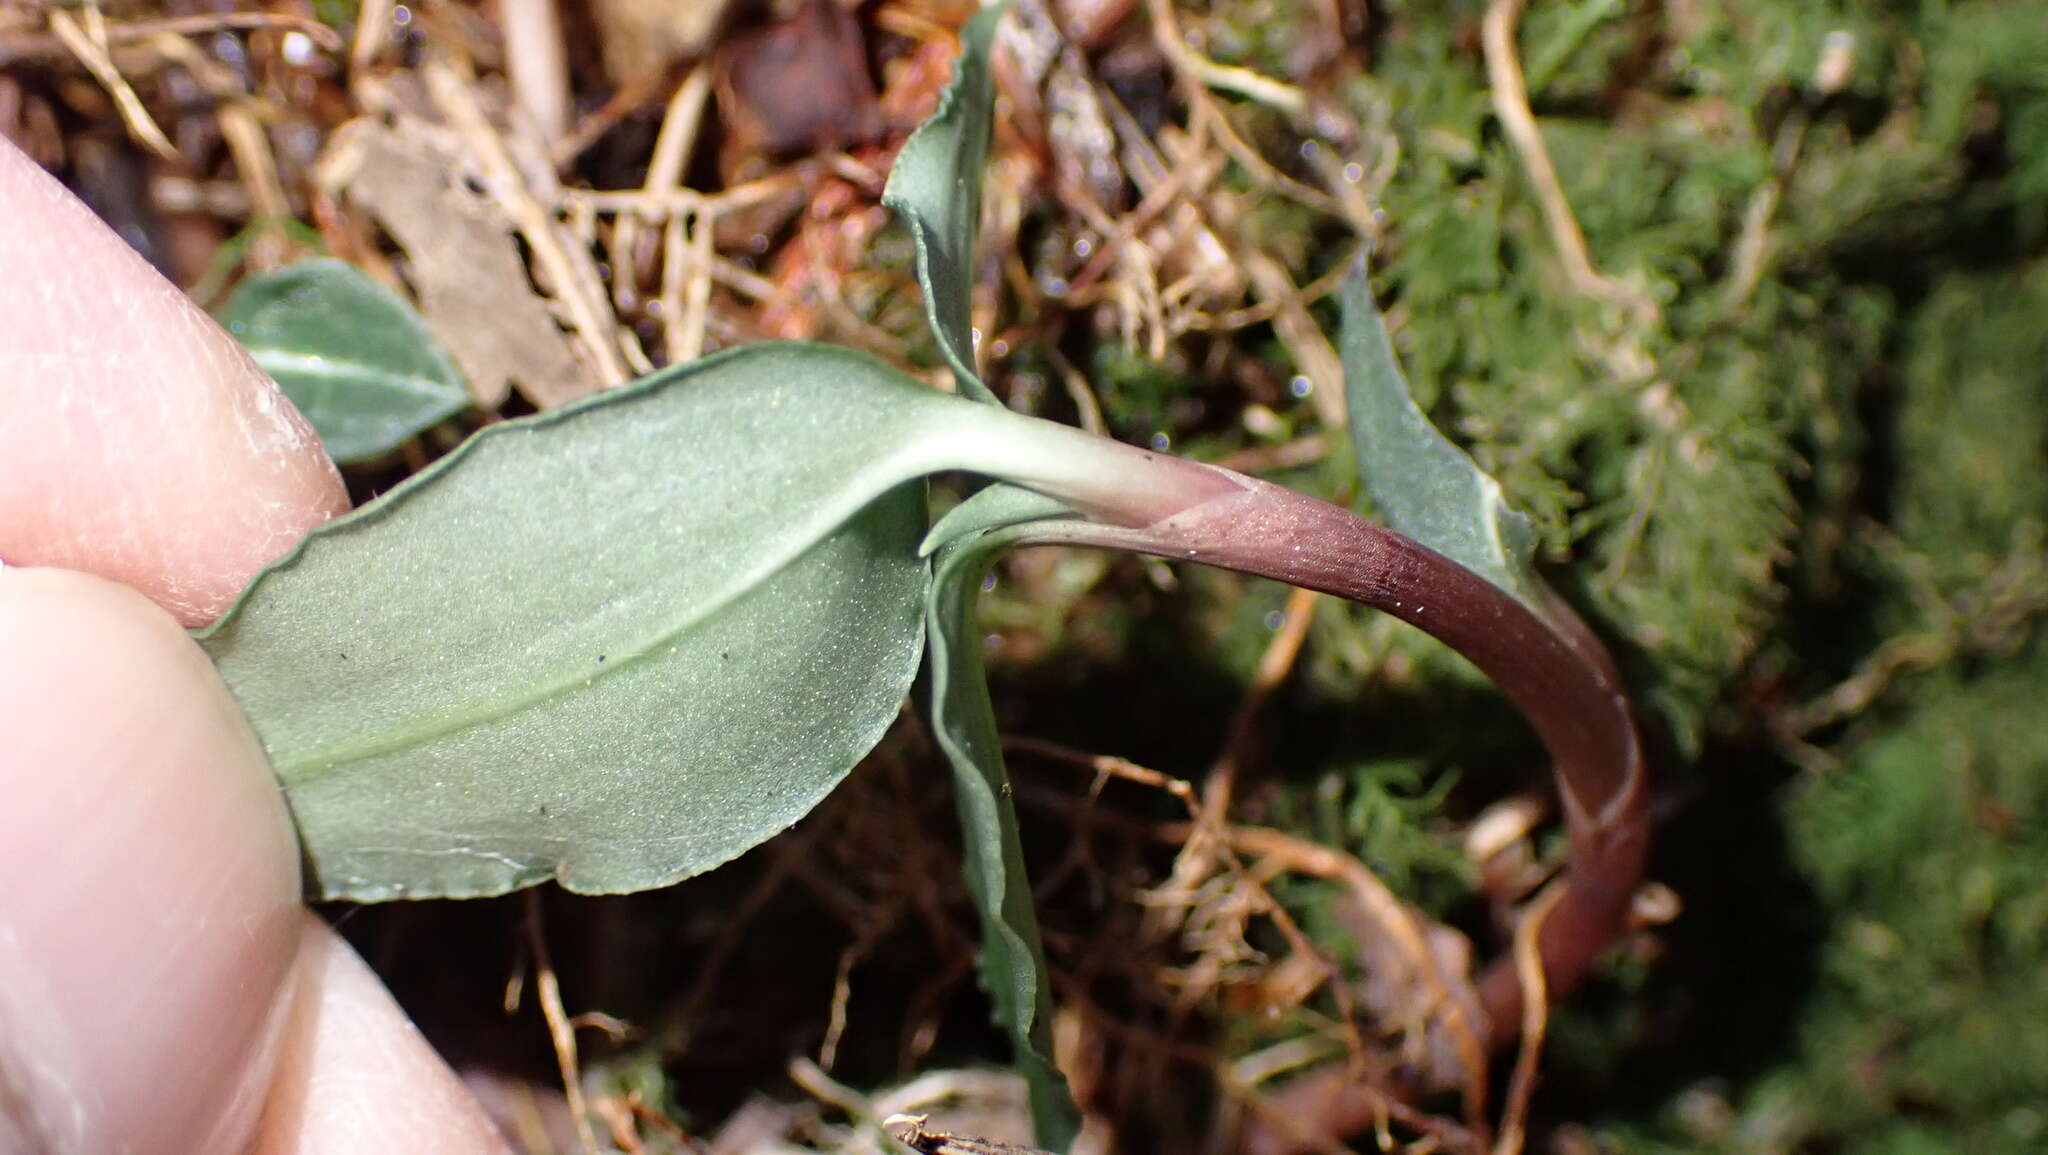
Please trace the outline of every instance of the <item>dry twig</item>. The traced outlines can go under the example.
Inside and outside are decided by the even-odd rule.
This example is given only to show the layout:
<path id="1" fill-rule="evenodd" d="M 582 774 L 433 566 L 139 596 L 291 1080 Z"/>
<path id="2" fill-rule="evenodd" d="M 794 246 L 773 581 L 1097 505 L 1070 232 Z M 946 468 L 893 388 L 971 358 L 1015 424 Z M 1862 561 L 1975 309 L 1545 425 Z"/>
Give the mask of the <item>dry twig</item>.
<path id="1" fill-rule="evenodd" d="M 124 22 L 100 20 L 102 42 L 109 50 L 167 35 L 182 37 L 202 36 L 220 32 L 272 30 L 302 33 L 324 51 L 338 51 L 344 44 L 339 34 L 312 16 L 267 12 L 226 12 L 197 14 Z M 53 30 L 49 36 L 23 36 L 0 41 L 0 69 L 37 59 L 76 54 L 57 31 L 52 20 Z M 54 8 L 50 15 L 66 14 L 64 8 Z"/>
<path id="2" fill-rule="evenodd" d="M 97 0 L 87 0 L 77 16 L 62 8 L 53 8 L 48 15 L 50 28 L 58 40 L 101 85 L 113 100 L 129 132 L 137 141 L 162 158 L 174 161 L 182 159 L 111 58 L 107 37 L 107 28 Z"/>
<path id="3" fill-rule="evenodd" d="M 1493 1155 L 1520 1155 L 1525 1139 L 1526 1120 L 1547 1025 L 1548 1007 L 1546 983 L 1539 943 L 1542 923 L 1564 893 L 1563 885 L 1553 884 L 1529 906 L 1514 934 L 1513 955 L 1524 993 L 1521 1046 L 1512 1072 L 1501 1128 Z"/>
<path id="4" fill-rule="evenodd" d="M 559 984 L 547 946 L 543 920 L 542 895 L 538 889 L 529 889 L 522 894 L 525 907 L 523 928 L 534 965 L 536 992 L 546 1022 L 558 1065 L 566 1099 L 585 1155 L 596 1155 L 598 1147 L 583 1089 L 575 1029 L 563 1005 Z"/>
<path id="5" fill-rule="evenodd" d="M 603 387 L 621 384 L 631 376 L 616 341 L 616 326 L 609 309 L 601 304 L 606 297 L 590 254 L 579 245 L 566 245 L 550 210 L 531 190 L 506 141 L 485 115 L 472 88 L 447 61 L 430 61 L 421 68 L 428 90 L 441 111 L 462 135 L 478 165 L 488 193 L 518 229 L 564 310 L 566 322 Z M 552 204 L 554 189 L 541 189 Z"/>
<path id="6" fill-rule="evenodd" d="M 1495 112 L 1527 171 L 1569 281 L 1576 290 L 1648 318 L 1657 314 L 1656 304 L 1630 286 L 1602 274 L 1594 267 L 1581 229 L 1567 199 L 1531 109 L 1515 41 L 1515 31 L 1525 0 L 1491 0 L 1482 24 L 1482 40 Z"/>

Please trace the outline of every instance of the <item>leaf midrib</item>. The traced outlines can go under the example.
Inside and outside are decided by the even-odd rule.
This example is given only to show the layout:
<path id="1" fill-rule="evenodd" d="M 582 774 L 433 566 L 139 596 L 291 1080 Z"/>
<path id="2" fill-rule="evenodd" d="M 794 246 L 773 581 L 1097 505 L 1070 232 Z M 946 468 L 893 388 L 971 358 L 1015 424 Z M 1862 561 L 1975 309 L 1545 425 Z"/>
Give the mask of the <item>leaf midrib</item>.
<path id="1" fill-rule="evenodd" d="M 894 488 L 920 476 L 922 471 L 906 471 L 899 462 L 908 455 L 899 452 L 884 460 L 892 468 L 875 471 L 885 482 L 857 492 L 858 500 L 831 505 L 809 522 L 807 531 L 793 537 L 802 543 L 745 572 L 712 598 L 698 603 L 692 611 L 660 628 L 648 642 L 630 648 L 617 661 L 609 660 L 596 670 L 550 681 L 543 680 L 537 688 L 484 701 L 471 709 L 437 715 L 431 724 L 395 731 L 389 738 L 353 743 L 344 741 L 324 750 L 316 746 L 295 754 L 267 749 L 278 776 L 294 783 L 308 782 L 345 765 L 425 745 L 454 734 L 495 723 L 636 666 L 742 598 L 822 544 L 839 529 Z"/>
<path id="2" fill-rule="evenodd" d="M 296 375 L 334 380 L 364 380 L 393 387 L 393 391 L 442 404 L 463 399 L 459 387 L 419 373 L 399 373 L 362 361 L 353 361 L 325 354 L 285 352 L 270 349 L 251 351 L 256 363 L 274 378 L 282 371 Z"/>

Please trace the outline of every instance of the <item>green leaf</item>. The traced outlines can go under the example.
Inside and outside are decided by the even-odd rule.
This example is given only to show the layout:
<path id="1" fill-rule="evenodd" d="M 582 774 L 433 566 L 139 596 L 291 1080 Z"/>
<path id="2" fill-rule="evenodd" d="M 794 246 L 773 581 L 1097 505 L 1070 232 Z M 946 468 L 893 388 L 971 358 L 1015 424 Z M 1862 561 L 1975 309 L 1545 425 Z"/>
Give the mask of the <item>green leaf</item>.
<path id="1" fill-rule="evenodd" d="M 1050 1026 L 1052 1009 L 1046 965 L 1016 817 L 982 661 L 976 607 L 982 583 L 995 556 L 1029 534 L 1035 522 L 1072 514 L 1062 502 L 1007 485 L 995 485 L 981 491 L 944 517 L 927 537 L 923 550 L 935 554 L 933 583 L 927 596 L 926 625 L 932 687 L 932 730 L 953 771 L 956 803 L 962 826 L 966 881 L 980 916 L 983 934 L 981 977 L 998 1021 L 1012 1037 L 1015 1067 L 1026 1080 L 1038 1142 L 1063 1151 L 1078 1132 L 1078 1115 L 1065 1081 L 1053 1062 Z"/>
<path id="2" fill-rule="evenodd" d="M 330 456 L 343 465 L 387 453 L 418 433 L 468 407 L 470 399 L 461 377 L 408 304 L 344 261 L 317 258 L 247 280 L 235 292 L 219 318 L 313 424 Z"/>
<path id="3" fill-rule="evenodd" d="M 1536 535 L 1528 518 L 1507 506 L 1498 483 L 1431 424 L 1413 401 L 1362 263 L 1341 289 L 1342 325 L 1339 343 L 1359 481 L 1388 526 L 1478 574 L 1542 614 L 1546 612 L 1529 561 Z"/>
<path id="4" fill-rule="evenodd" d="M 883 195 L 883 203 L 902 217 L 914 240 L 929 325 L 954 373 L 961 394 L 983 400 L 996 400 L 976 372 L 971 314 L 971 294 L 983 179 L 992 128 L 994 83 L 988 59 L 995 25 L 1008 5 L 997 4 L 978 11 L 963 29 L 954 78 L 943 93 L 936 114 L 912 134 L 898 154 Z"/>
<path id="5" fill-rule="evenodd" d="M 955 509 L 934 528 L 923 549 L 936 554 L 927 608 L 927 641 L 933 689 L 930 721 L 953 772 L 968 883 L 982 923 L 981 981 L 992 1002 L 993 1015 L 1011 1037 L 1015 1066 L 1026 1081 L 1038 1142 L 1063 1151 L 1078 1132 L 1078 1111 L 1052 1057 L 1050 1030 L 1052 1007 L 1044 953 L 982 661 L 976 611 L 980 585 L 994 558 L 1033 522 L 1072 513 L 1057 500 L 1005 483 L 996 483 Z M 892 170 L 882 201 L 905 220 L 917 249 L 917 272 L 932 333 L 953 369 L 960 395 L 1001 408 L 1000 402 L 975 371 L 971 303 L 982 184 L 992 128 L 993 84 L 989 55 L 994 29 L 1006 3 L 977 12 L 962 33 L 962 49 L 937 113 L 908 139 Z"/>
<path id="6" fill-rule="evenodd" d="M 490 895 L 553 878 L 579 892 L 620 892 L 666 885 L 720 864 L 795 822 L 836 785 L 890 723 L 917 667 L 928 573 L 916 549 L 926 520 L 919 477 L 935 466 L 916 453 L 947 413 L 1018 421 L 936 392 L 860 355 L 831 347 L 776 344 L 723 353 L 556 412 L 493 426 L 384 499 L 322 528 L 258 578 L 231 613 L 201 637 L 259 734 L 285 789 L 321 896 L 362 899 Z"/>

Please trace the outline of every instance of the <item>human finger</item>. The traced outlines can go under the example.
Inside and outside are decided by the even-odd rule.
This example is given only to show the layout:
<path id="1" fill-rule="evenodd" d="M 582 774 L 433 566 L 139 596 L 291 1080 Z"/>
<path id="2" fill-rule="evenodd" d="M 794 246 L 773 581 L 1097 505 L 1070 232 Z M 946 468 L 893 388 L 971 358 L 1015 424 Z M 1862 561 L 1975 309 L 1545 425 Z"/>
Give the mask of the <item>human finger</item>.
<path id="1" fill-rule="evenodd" d="M 267 761 L 240 711 L 200 650 L 162 609 L 122 585 L 71 571 L 4 567 L 0 573 L 0 798 L 0 877 L 7 880 L 0 910 L 0 1150 L 50 1152 L 192 1152 L 242 1149 L 263 1104 L 289 1007 L 301 918 L 298 849 Z"/>
<path id="2" fill-rule="evenodd" d="M 449 1155 L 503 1155 L 507 1144 L 461 1081 L 419 1033 L 367 965 L 325 923 L 308 913 L 301 924 L 298 994 L 271 1097 L 262 1121 L 257 1155 L 362 1155 L 370 1152 L 415 1151 Z"/>
<path id="3" fill-rule="evenodd" d="M 0 139 L 0 440 L 0 558 L 12 564 L 60 566 L 100 574 L 138 589 L 190 626 L 217 617 L 259 568 L 291 547 L 307 529 L 347 508 L 346 493 L 310 426 L 232 338 L 19 150 Z"/>

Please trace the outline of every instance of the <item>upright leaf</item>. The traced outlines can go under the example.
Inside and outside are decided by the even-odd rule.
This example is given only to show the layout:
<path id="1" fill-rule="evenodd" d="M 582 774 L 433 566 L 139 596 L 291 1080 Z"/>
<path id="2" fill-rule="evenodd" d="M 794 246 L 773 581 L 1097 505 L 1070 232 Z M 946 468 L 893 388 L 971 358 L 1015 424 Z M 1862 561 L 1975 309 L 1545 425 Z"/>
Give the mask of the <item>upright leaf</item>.
<path id="1" fill-rule="evenodd" d="M 665 885 L 722 863 L 796 821 L 838 782 L 892 719 L 918 664 L 927 573 L 916 549 L 926 516 L 917 477 L 930 468 L 905 448 L 934 413 L 978 411 L 856 354 L 823 346 L 761 345 L 721 354 L 557 412 L 492 427 L 384 499 L 322 528 L 259 577 L 230 614 L 201 637 L 259 733 L 286 791 L 321 895 L 362 899 L 488 895 L 553 878 L 574 890 L 611 893 Z"/>
<path id="2" fill-rule="evenodd" d="M 1012 542 L 1018 525 L 1068 512 L 1059 502 L 998 482 L 966 502 L 935 527 L 925 549 L 937 551 L 927 611 L 927 642 L 933 679 L 932 726 L 953 771 L 969 888 L 975 899 L 983 928 L 981 976 L 996 1018 L 1012 1039 L 1015 1066 L 1027 1081 L 1039 1142 L 1063 1151 L 1078 1129 L 1078 1112 L 1050 1054 L 1051 1001 L 1044 956 L 975 626 L 979 585 L 995 556 Z M 993 111 L 993 84 L 988 53 L 1004 4 L 977 12 L 962 32 L 962 49 L 937 112 L 905 142 L 882 198 L 907 223 L 918 252 L 917 272 L 933 334 L 952 367 L 961 395 L 992 405 L 1001 404 L 976 372 L 971 315 L 974 258 Z"/>
<path id="3" fill-rule="evenodd" d="M 1413 401 L 1362 263 L 1341 289 L 1342 323 L 1339 346 L 1359 481 L 1390 527 L 1464 566 L 1541 613 L 1545 612 L 1529 563 L 1535 533 L 1528 518 L 1507 506 L 1498 483 L 1430 423 Z"/>
<path id="4" fill-rule="evenodd" d="M 956 804 L 962 825 L 966 881 L 978 909 L 983 933 L 981 975 L 998 1021 L 1011 1035 L 1015 1065 L 1026 1080 L 1038 1142 L 1063 1151 L 1078 1131 L 1078 1116 L 1064 1079 L 1053 1063 L 1050 1027 L 1052 1010 L 1045 958 L 1022 853 L 1021 840 L 982 661 L 976 607 L 982 583 L 995 557 L 1044 519 L 1071 515 L 1064 503 L 1007 485 L 994 485 L 957 507 L 934 527 L 923 548 L 934 555 L 933 582 L 928 595 L 926 617 L 932 687 L 932 729 L 953 770 Z"/>
<path id="5" fill-rule="evenodd" d="M 954 77 L 941 96 L 937 112 L 914 132 L 899 152 L 884 191 L 883 203 L 904 219 L 915 244 L 928 321 L 964 395 L 993 402 L 994 397 L 976 373 L 971 316 L 971 295 L 982 186 L 993 119 L 993 80 L 988 58 L 995 25 L 1006 5 L 999 4 L 979 10 L 963 28 Z"/>
<path id="6" fill-rule="evenodd" d="M 461 377 L 410 305 L 344 261 L 316 258 L 243 281 L 226 306 L 220 320 L 313 424 L 330 456 L 344 464 L 385 454 L 415 435 L 467 407 L 470 399 Z"/>

